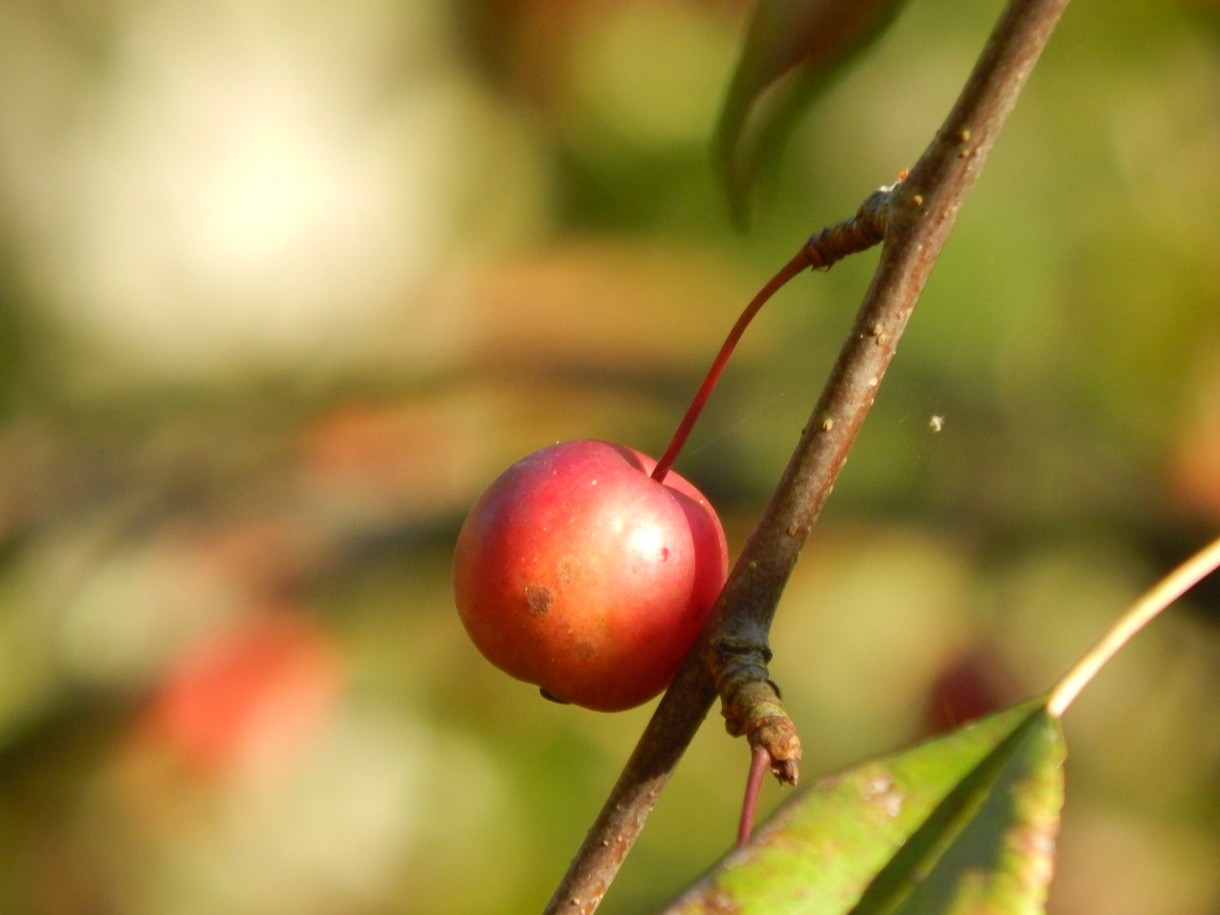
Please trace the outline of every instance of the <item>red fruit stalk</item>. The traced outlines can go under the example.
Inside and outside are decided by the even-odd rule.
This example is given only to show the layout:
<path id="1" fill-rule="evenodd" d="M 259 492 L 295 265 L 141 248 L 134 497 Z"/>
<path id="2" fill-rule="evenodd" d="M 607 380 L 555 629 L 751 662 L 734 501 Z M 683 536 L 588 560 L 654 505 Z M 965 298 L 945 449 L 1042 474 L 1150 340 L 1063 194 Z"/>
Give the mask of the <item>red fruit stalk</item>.
<path id="1" fill-rule="evenodd" d="M 709 398 L 737 344 L 756 314 L 769 299 L 792 278 L 811 265 L 809 249 L 806 245 L 761 288 L 740 315 L 726 338 L 669 443 L 652 472 L 653 479 L 663 481 L 682 448 Z"/>

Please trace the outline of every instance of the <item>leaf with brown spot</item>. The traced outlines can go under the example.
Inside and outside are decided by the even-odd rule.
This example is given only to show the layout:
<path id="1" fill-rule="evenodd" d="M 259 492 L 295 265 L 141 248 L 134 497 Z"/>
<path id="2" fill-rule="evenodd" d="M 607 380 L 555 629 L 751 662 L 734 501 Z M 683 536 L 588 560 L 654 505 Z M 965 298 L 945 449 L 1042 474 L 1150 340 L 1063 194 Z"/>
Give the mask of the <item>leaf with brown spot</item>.
<path id="1" fill-rule="evenodd" d="M 1043 912 L 1062 800 L 1063 739 L 1058 720 L 1048 716 L 1044 700 L 1035 700 L 996 714 L 931 741 L 822 780 L 792 796 L 758 832 L 748 847 L 732 854 L 670 907 L 665 915 L 707 915 L 714 912 L 837 915 L 992 912 L 1019 915 Z"/>

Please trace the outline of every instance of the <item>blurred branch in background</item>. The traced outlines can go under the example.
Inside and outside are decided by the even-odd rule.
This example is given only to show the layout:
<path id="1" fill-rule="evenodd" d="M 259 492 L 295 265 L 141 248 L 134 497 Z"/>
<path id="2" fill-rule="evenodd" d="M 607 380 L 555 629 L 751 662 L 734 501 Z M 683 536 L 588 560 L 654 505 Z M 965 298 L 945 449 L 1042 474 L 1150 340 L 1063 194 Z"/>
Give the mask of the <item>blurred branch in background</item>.
<path id="1" fill-rule="evenodd" d="M 961 84 L 991 12 L 966 3 L 916 3 L 805 124 L 750 237 L 734 235 L 713 186 L 706 145 L 747 5 L 689 0 L 495 4 L 413 3 L 93 4 L 29 0 L 0 7 L 0 910 L 10 912 L 289 913 L 535 911 L 584 830 L 642 718 L 594 716 L 550 705 L 484 667 L 466 643 L 449 604 L 448 551 L 464 508 L 503 465 L 550 439 L 601 435 L 657 452 L 723 330 L 777 255 L 919 152 L 929 124 Z M 1128 599 L 1220 519 L 1220 337 L 1215 328 L 1220 73 L 1213 7 L 1148 1 L 1069 15 L 928 288 L 926 303 L 824 519 L 822 540 L 794 576 L 775 636 L 800 663 L 775 670 L 797 719 L 824 722 L 806 765 L 822 771 L 911 737 L 952 678 L 1015 692 L 1050 681 Z M 1192 615 L 1167 618 L 1075 712 L 1074 778 L 1053 911 L 1211 913 L 1220 897 L 1213 866 L 1218 667 L 1215 591 L 1199 591 Z M 679 468 L 720 503 L 739 542 L 804 423 L 804 397 L 832 359 L 865 265 L 837 268 L 815 290 L 782 295 L 752 332 Z M 715 732 L 697 741 L 604 912 L 648 910 L 733 841 L 741 749 Z"/>

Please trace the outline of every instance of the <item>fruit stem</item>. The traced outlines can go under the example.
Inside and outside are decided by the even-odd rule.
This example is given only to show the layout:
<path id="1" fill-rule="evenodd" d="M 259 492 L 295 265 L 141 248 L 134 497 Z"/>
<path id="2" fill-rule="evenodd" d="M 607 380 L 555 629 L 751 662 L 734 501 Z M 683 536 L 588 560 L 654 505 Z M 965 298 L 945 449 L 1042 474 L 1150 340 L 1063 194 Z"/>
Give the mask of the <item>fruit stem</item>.
<path id="1" fill-rule="evenodd" d="M 884 239 L 889 200 L 896 185 L 879 188 L 869 195 L 853 217 L 823 229 L 808 240 L 793 258 L 778 271 L 758 292 L 746 307 L 730 331 L 666 449 L 650 475 L 657 481 L 663 482 L 692 429 L 742 335 L 759 310 L 786 283 L 806 268 L 827 268 L 847 255 L 865 250 Z M 904 173 L 898 178 L 898 185 L 906 178 Z"/>
<path id="2" fill-rule="evenodd" d="M 747 845 L 751 837 L 763 781 L 770 765 L 770 755 L 765 747 L 755 745 L 751 750 L 751 760 L 737 835 L 737 849 L 743 848 Z"/>
<path id="3" fill-rule="evenodd" d="M 773 276 L 756 294 L 741 314 L 727 336 L 667 447 L 657 463 L 651 475 L 654 480 L 663 482 L 687 439 L 736 346 L 751 321 L 766 302 L 791 279 L 808 267 L 813 266 L 808 245 L 803 245 L 798 253 Z"/>

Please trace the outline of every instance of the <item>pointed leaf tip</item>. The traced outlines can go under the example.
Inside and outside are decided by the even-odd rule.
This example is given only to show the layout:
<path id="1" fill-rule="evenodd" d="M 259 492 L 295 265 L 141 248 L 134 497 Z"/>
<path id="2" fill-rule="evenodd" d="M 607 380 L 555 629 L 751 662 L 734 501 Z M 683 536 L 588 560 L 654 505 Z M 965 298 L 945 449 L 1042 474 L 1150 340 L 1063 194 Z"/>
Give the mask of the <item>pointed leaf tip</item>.
<path id="1" fill-rule="evenodd" d="M 1050 877 L 1062 795 L 1063 742 L 1057 721 L 1046 714 L 1044 701 L 1036 700 L 991 716 L 919 746 L 869 762 L 803 789 L 778 810 L 746 848 L 731 854 L 668 909 L 664 915 L 694 915 L 726 912 L 780 915 L 865 915 L 992 911 L 1017 914 L 1041 912 Z"/>
<path id="2" fill-rule="evenodd" d="M 741 54 L 722 105 L 714 146 L 714 156 L 734 218 L 743 225 L 748 211 L 750 192 L 758 173 L 775 155 L 797 117 L 819 92 L 831 83 L 838 72 L 884 31 L 906 0 L 760 0 L 748 27 Z"/>

